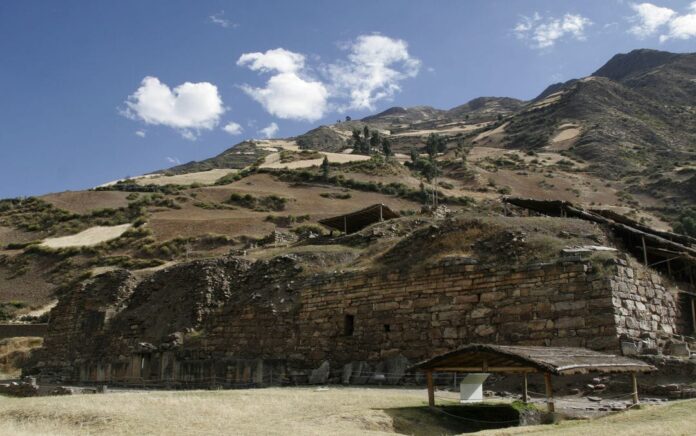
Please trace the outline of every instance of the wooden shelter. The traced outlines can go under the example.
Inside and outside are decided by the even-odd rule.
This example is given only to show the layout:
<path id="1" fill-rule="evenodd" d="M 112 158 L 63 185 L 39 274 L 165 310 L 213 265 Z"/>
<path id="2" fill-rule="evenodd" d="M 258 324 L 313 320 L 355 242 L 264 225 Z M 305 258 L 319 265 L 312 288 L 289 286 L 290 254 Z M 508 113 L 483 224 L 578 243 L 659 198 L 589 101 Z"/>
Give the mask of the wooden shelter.
<path id="1" fill-rule="evenodd" d="M 505 197 L 503 201 L 505 205 L 513 205 L 542 215 L 577 218 L 593 222 L 607 227 L 615 237 L 621 240 L 626 249 L 643 262 L 645 266 L 660 270 L 681 283 L 678 296 L 687 329 L 684 334 L 696 333 L 696 238 L 671 232 L 655 229 L 613 211 L 604 209 L 585 209 L 570 202 L 559 200 L 543 200 L 514 197 Z"/>
<path id="2" fill-rule="evenodd" d="M 390 219 L 398 218 L 400 215 L 392 210 L 384 204 L 376 204 L 357 211 L 342 215 L 325 219 L 319 221 L 319 223 L 331 229 L 338 230 L 347 234 L 356 232 L 374 223 Z"/>
<path id="3" fill-rule="evenodd" d="M 656 370 L 656 368 L 642 361 L 615 355 L 602 353 L 582 348 L 567 347 L 511 346 L 480 344 L 471 344 L 450 352 L 437 356 L 413 366 L 411 370 L 426 372 L 429 406 L 435 406 L 434 395 L 433 372 L 485 373 L 518 373 L 524 375 L 523 400 L 528 402 L 527 375 L 531 373 L 543 373 L 545 378 L 547 402 L 550 413 L 555 411 L 551 375 L 563 376 L 577 374 L 600 373 L 631 373 L 633 382 L 633 403 L 638 404 L 638 396 L 636 374 Z"/>

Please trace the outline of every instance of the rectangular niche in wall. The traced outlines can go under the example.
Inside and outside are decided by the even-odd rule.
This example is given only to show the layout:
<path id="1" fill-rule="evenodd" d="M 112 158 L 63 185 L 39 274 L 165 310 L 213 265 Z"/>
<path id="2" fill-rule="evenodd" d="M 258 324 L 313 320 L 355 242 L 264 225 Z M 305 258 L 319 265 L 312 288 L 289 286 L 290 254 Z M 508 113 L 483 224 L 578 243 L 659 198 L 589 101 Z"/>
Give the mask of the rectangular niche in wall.
<path id="1" fill-rule="evenodd" d="M 354 330 L 354 315 L 346 314 L 344 320 L 344 335 L 347 336 L 353 336 Z"/>

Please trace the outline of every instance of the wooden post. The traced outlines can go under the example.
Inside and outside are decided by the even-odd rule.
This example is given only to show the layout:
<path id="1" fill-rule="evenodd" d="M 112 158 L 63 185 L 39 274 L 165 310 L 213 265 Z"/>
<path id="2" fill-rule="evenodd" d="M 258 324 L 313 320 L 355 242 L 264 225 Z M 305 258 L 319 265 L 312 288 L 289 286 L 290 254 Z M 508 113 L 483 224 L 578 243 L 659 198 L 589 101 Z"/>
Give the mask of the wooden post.
<path id="1" fill-rule="evenodd" d="M 383 207 L 380 203 L 379 211 L 380 213 L 380 217 L 379 221 L 382 222 L 383 220 Z"/>
<path id="2" fill-rule="evenodd" d="M 433 372 L 434 371 L 430 370 L 426 372 L 427 387 L 428 393 L 428 403 L 430 407 L 434 407 L 435 405 L 434 393 Z"/>
<path id="3" fill-rule="evenodd" d="M 644 237 L 641 237 L 642 241 L 643 253 L 644 261 L 644 265 L 647 266 L 648 266 L 647 249 L 645 239 Z"/>
<path id="4" fill-rule="evenodd" d="M 547 372 L 544 374 L 546 391 L 547 401 L 548 412 L 552 413 L 555 412 L 555 406 L 553 396 L 553 390 L 552 383 L 551 374 Z"/>
<path id="5" fill-rule="evenodd" d="M 632 378 L 632 387 L 633 385 L 632 400 L 633 404 L 635 405 L 639 404 L 638 389 L 638 385 L 637 381 L 636 374 L 634 371 L 632 374 L 631 372 Z"/>
<path id="6" fill-rule="evenodd" d="M 692 297 L 690 297 L 691 302 L 692 320 L 692 328 L 693 328 L 692 332 L 696 334 L 696 298 Z"/>
<path id="7" fill-rule="evenodd" d="M 528 403 L 529 398 L 528 397 L 528 374 L 526 371 L 523 375 L 523 401 L 524 403 Z"/>
<path id="8" fill-rule="evenodd" d="M 347 234 L 347 219 L 345 215 L 344 218 L 344 234 Z"/>

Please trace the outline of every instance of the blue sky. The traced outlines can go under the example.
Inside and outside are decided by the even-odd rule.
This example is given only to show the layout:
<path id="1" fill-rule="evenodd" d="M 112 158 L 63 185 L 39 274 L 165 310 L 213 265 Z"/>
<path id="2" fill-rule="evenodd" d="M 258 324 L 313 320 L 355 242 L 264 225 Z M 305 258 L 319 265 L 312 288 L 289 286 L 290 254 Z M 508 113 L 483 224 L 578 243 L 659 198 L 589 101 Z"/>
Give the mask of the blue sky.
<path id="1" fill-rule="evenodd" d="M 576 2 L 553 0 L 525 1 L 398 1 L 394 0 L 337 2 L 319 1 L 64 1 L 4 0 L 0 4 L 0 198 L 86 188 L 114 179 L 141 174 L 184 162 L 210 157 L 248 137 L 292 136 L 348 115 L 356 118 L 394 106 L 429 105 L 447 109 L 479 96 L 507 96 L 530 100 L 551 83 L 590 74 L 615 54 L 645 47 L 678 52 L 696 51 L 696 2 L 667 0 L 644 3 L 610 0 Z"/>

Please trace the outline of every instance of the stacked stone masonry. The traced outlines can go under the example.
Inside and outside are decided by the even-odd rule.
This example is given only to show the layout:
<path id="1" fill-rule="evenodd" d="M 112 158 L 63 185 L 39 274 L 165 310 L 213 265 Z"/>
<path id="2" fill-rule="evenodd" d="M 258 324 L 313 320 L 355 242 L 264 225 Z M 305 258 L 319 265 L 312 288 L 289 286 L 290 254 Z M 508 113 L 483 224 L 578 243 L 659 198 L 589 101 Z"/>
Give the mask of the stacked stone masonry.
<path id="1" fill-rule="evenodd" d="M 515 268 L 485 267 L 465 258 L 447 261 L 437 266 L 417 271 L 357 272 L 301 277 L 299 268 L 286 258 L 280 266 L 257 265 L 235 259 L 210 263 L 200 262 L 155 276 L 146 283 L 136 284 L 125 274 L 108 278 L 109 285 L 90 285 L 65 299 L 54 309 L 44 352 L 35 368 L 44 376 L 86 381 L 168 380 L 193 382 L 214 379 L 230 383 L 303 382 L 325 362 L 358 380 L 362 368 L 404 367 L 402 361 L 413 362 L 471 343 L 577 346 L 601 350 L 619 350 L 621 339 L 659 338 L 678 331 L 675 299 L 655 275 L 621 260 L 598 272 L 589 261 L 571 260 Z M 94 288 L 115 289 L 95 307 Z M 150 314 L 155 297 L 161 307 L 170 307 L 154 317 Z M 184 305 L 195 308 L 191 314 L 173 310 L 170 306 Z M 84 305 L 87 295 L 92 295 L 89 309 Z"/>

